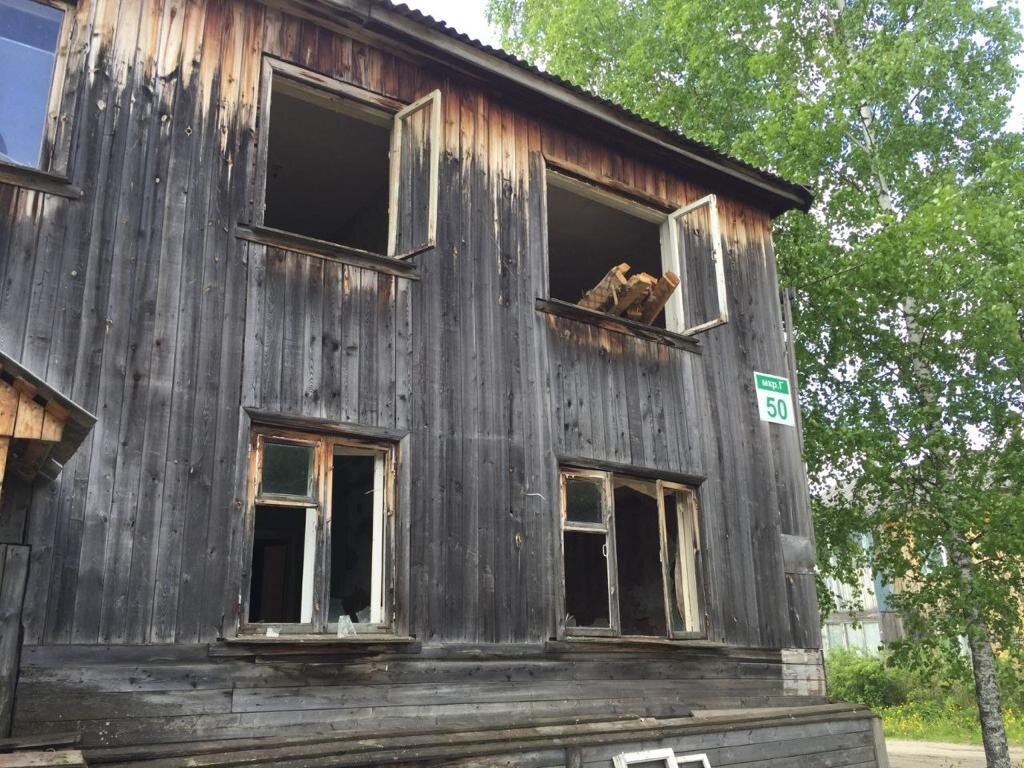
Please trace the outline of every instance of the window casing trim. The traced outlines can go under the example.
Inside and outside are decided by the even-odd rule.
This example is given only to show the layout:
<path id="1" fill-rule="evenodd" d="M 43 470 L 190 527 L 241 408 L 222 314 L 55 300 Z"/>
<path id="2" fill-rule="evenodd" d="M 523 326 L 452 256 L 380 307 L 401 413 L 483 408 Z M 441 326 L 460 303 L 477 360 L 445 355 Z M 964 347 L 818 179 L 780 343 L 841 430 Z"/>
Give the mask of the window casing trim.
<path id="1" fill-rule="evenodd" d="M 696 484 L 651 477 L 636 473 L 589 468 L 560 464 L 559 534 L 558 567 L 562 586 L 558 594 L 559 617 L 557 631 L 558 639 L 610 638 L 620 640 L 657 640 L 666 641 L 705 640 L 708 636 L 705 605 L 703 545 L 700 524 L 700 506 Z M 665 611 L 666 635 L 625 635 L 621 633 L 618 595 L 617 558 L 612 480 L 615 475 L 656 484 L 657 489 L 659 536 L 659 554 L 662 576 L 662 594 Z M 566 625 L 565 531 L 587 532 L 595 535 L 603 532 L 606 537 L 606 563 L 608 570 L 609 611 L 609 627 L 570 627 Z M 669 576 L 668 569 L 666 512 L 664 498 L 666 492 L 687 494 L 689 521 L 684 530 L 693 545 L 692 572 L 686 610 L 687 629 L 683 631 L 673 629 L 667 582 Z M 603 521 L 600 525 L 568 520 L 566 481 L 573 478 L 585 478 L 602 484 L 602 502 L 604 509 Z"/>
<path id="2" fill-rule="evenodd" d="M 335 432 L 306 432 L 254 423 L 250 428 L 249 453 L 246 482 L 247 505 L 245 510 L 243 559 L 237 636 L 266 636 L 268 628 L 281 635 L 299 635 L 336 636 L 337 623 L 328 623 L 330 578 L 331 464 L 337 447 L 383 456 L 382 536 L 379 545 L 382 562 L 379 574 L 370 574 L 380 580 L 381 599 L 379 623 L 355 623 L 356 634 L 391 636 L 396 632 L 397 538 L 396 512 L 398 443 L 390 440 Z M 250 606 L 256 507 L 261 504 L 317 511 L 317 519 L 312 578 L 313 602 L 310 620 L 297 622 L 252 622 L 248 620 Z M 315 446 L 313 464 L 313 489 L 310 497 L 260 493 L 262 446 L 267 440 L 290 444 Z"/>
<path id="3" fill-rule="evenodd" d="M 545 264 L 542 276 L 543 296 L 535 297 L 547 307 L 560 303 L 551 298 L 548 202 L 548 185 L 553 185 L 659 226 L 661 247 L 661 266 L 664 271 L 677 271 L 682 281 L 664 308 L 666 323 L 665 337 L 685 339 L 729 322 L 727 286 L 725 275 L 717 195 L 712 193 L 684 206 L 673 208 L 665 201 L 631 188 L 612 179 L 600 178 L 579 167 L 539 153 L 540 187 L 543 199 L 541 224 Z M 683 295 L 689 280 L 685 254 L 679 234 L 679 227 L 684 218 L 705 207 L 709 210 L 710 223 L 708 236 L 711 247 L 711 259 L 714 266 L 718 315 L 688 327 Z M 619 322 L 619 332 L 631 333 L 631 329 Z M 652 326 L 654 332 L 661 330 Z"/>
<path id="4" fill-rule="evenodd" d="M 81 199 L 83 191 L 70 182 L 69 168 L 75 105 L 76 99 L 73 90 L 77 85 L 77 77 L 69 76 L 74 58 L 76 64 L 82 53 L 72 56 L 72 43 L 77 27 L 77 8 L 74 0 L 31 0 L 35 3 L 60 10 L 63 14 L 54 55 L 54 61 L 47 99 L 46 114 L 41 139 L 41 147 L 37 165 L 26 165 L 16 162 L 0 161 L 0 183 L 7 184 L 72 199 Z"/>

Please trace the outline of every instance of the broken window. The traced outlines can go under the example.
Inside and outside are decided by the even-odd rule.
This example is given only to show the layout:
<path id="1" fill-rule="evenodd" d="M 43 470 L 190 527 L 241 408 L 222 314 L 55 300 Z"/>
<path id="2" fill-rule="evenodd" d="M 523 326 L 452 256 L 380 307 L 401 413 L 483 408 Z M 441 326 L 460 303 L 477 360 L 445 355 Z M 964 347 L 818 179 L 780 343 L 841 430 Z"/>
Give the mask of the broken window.
<path id="1" fill-rule="evenodd" d="M 561 477 L 564 595 L 565 605 L 564 628 L 567 635 L 589 635 L 693 637 L 702 633 L 698 571 L 700 548 L 695 494 L 692 488 L 670 482 L 590 470 L 564 470 Z"/>
<path id="2" fill-rule="evenodd" d="M 283 625 L 284 631 L 327 632 L 343 635 L 382 629 L 387 622 L 387 559 L 389 536 L 390 483 L 394 447 L 355 440 L 258 429 L 254 434 L 252 446 L 253 485 L 251 565 L 246 620 L 247 625 Z"/>
<path id="3" fill-rule="evenodd" d="M 689 336 L 727 321 L 724 274 L 718 230 L 717 203 L 713 195 L 669 214 L 570 175 L 548 170 L 546 177 L 549 297 L 647 325 L 651 325 Z"/>
<path id="4" fill-rule="evenodd" d="M 268 83 L 264 95 L 264 148 L 261 156 L 262 226 L 369 253 L 405 257 L 435 245 L 440 141 L 440 94 L 437 90 L 408 106 L 356 87 L 316 75 L 287 64 L 268 59 L 264 74 Z"/>
<path id="5" fill-rule="evenodd" d="M 0 0 L 0 93 L 0 160 L 38 168 L 44 168 L 43 148 L 59 43 L 65 13 L 61 8 L 34 0 Z"/>

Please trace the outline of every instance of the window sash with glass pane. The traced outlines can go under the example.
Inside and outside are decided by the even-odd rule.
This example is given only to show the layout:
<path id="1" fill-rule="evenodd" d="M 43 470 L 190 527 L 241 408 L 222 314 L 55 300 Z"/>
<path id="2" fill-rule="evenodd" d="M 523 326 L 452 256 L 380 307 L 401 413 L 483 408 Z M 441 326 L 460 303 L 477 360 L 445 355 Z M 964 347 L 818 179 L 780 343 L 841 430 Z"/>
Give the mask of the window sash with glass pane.
<path id="1" fill-rule="evenodd" d="M 252 526 L 246 628 L 254 632 L 269 624 L 286 632 L 327 632 L 341 636 L 388 629 L 388 561 L 390 554 L 391 475 L 394 456 L 393 446 L 355 440 L 258 429 L 252 442 Z"/>
<path id="2" fill-rule="evenodd" d="M 687 485 L 591 470 L 565 470 L 561 476 L 564 607 L 563 627 L 566 635 L 695 637 L 702 633 L 699 581 L 699 535 L 695 491 Z"/>
<path id="3" fill-rule="evenodd" d="M 57 57 L 65 11 L 52 5 L 34 0 L 0 0 L 0 110 L 0 161 L 36 168 L 44 168 L 43 150 Z"/>

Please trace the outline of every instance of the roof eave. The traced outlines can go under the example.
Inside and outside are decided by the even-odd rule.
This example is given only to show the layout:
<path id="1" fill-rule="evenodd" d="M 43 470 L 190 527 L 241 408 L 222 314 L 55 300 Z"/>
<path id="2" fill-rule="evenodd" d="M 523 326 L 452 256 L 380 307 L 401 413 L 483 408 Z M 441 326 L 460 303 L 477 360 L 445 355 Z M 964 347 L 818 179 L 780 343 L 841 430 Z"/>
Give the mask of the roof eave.
<path id="1" fill-rule="evenodd" d="M 456 32 L 447 26 L 411 9 L 400 10 L 391 3 L 378 0 L 321 0 L 347 15 L 359 15 L 369 30 L 413 38 L 443 57 L 452 57 L 461 63 L 500 79 L 528 89 L 538 96 L 595 119 L 643 141 L 657 149 L 671 153 L 689 164 L 703 167 L 712 173 L 746 186 L 758 196 L 772 199 L 767 208 L 773 217 L 792 209 L 808 211 L 813 201 L 812 193 L 804 186 L 779 179 L 729 158 L 714 157 L 691 146 L 687 140 L 664 128 L 625 114 L 625 108 L 615 107 L 604 100 L 558 83 L 508 54 L 499 55 L 484 45 Z"/>

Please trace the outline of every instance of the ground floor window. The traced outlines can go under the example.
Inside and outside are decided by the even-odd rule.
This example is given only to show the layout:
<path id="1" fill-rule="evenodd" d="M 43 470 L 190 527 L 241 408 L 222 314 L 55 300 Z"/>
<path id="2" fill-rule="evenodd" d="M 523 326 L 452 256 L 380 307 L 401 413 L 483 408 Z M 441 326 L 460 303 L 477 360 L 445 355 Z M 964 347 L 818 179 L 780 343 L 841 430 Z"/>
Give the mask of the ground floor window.
<path id="1" fill-rule="evenodd" d="M 566 469 L 561 472 L 564 608 L 563 629 L 567 635 L 694 637 L 702 635 L 699 565 L 700 552 L 697 501 L 694 488 L 681 484 L 602 471 Z"/>
<path id="2" fill-rule="evenodd" d="M 390 625 L 390 566 L 392 543 L 394 445 L 351 438 L 262 429 L 254 429 L 250 452 L 250 522 L 249 575 L 244 630 L 259 632 L 310 632 L 343 635 L 387 630 Z"/>

